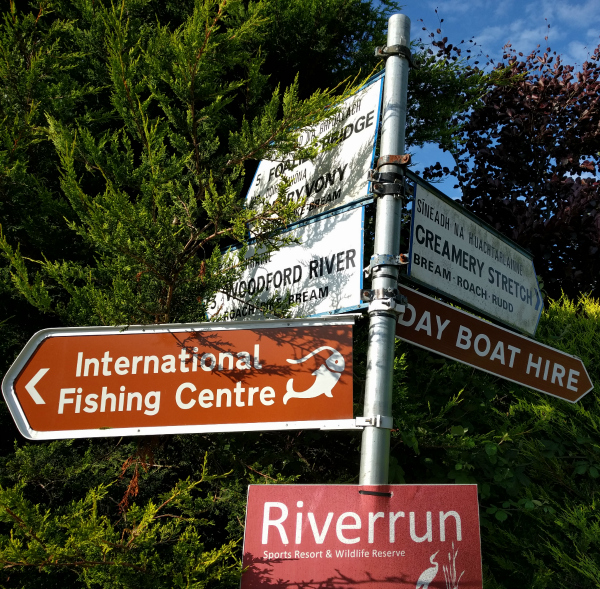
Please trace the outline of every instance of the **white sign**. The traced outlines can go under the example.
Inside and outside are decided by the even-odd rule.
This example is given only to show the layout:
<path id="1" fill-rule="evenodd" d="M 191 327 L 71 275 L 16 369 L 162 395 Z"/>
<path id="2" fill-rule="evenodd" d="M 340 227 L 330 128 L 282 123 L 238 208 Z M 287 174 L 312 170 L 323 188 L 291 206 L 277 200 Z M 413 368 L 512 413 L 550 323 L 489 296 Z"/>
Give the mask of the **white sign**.
<path id="1" fill-rule="evenodd" d="M 410 279 L 442 293 L 504 324 L 530 335 L 535 333 L 543 305 L 531 256 L 507 239 L 501 236 L 446 197 L 436 194 L 417 183 L 412 211 L 409 263 L 408 275 Z"/>
<path id="2" fill-rule="evenodd" d="M 336 147 L 322 153 L 312 160 L 261 161 L 247 196 L 250 205 L 256 199 L 266 197 L 270 203 L 277 199 L 279 185 L 284 178 L 291 179 L 287 194 L 288 198 L 296 200 L 306 198 L 305 204 L 299 212 L 300 217 L 304 218 L 328 211 L 368 197 L 368 187 L 367 174 L 372 165 L 380 111 L 383 77 L 369 85 L 345 102 L 339 114 L 313 127 L 304 129 L 299 138 L 300 146 L 306 145 L 315 137 L 325 144 L 337 143 Z"/>
<path id="3" fill-rule="evenodd" d="M 311 316 L 333 312 L 360 304 L 360 290 L 362 286 L 363 250 L 363 222 L 364 208 L 360 207 L 336 215 L 322 218 L 293 230 L 292 235 L 300 240 L 300 244 L 291 244 L 272 254 L 270 260 L 247 270 L 228 293 L 219 294 L 209 308 L 209 314 L 222 320 L 258 319 L 268 315 L 269 300 L 285 300 L 294 305 L 292 312 L 294 317 Z M 255 254 L 254 248 L 249 248 L 247 259 Z"/>

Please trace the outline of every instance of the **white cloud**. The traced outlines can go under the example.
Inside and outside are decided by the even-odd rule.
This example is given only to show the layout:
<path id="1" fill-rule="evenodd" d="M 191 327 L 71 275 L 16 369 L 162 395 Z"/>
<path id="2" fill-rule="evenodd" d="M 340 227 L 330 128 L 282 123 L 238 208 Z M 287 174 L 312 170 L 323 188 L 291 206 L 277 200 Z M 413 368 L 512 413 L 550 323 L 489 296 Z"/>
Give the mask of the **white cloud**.
<path id="1" fill-rule="evenodd" d="M 535 49 L 539 43 L 544 50 L 545 36 L 549 37 L 548 43 L 551 45 L 551 38 L 557 35 L 550 35 L 546 23 L 539 23 L 535 26 L 531 26 L 527 20 L 515 21 L 510 25 L 510 31 L 508 39 L 516 50 L 528 53 Z"/>
<path id="2" fill-rule="evenodd" d="M 558 2 L 555 0 L 542 0 L 542 3 L 537 2 L 529 4 L 527 11 L 530 16 L 543 15 L 554 27 L 561 28 L 580 29 L 596 22 L 600 22 L 600 2 L 597 0 L 586 0 L 582 2 Z"/>
<path id="3" fill-rule="evenodd" d="M 497 44 L 499 42 L 505 43 L 504 42 L 506 32 L 506 28 L 502 26 L 495 26 L 493 27 L 487 27 L 475 36 L 475 39 L 479 45 L 485 47 Z"/>
<path id="4" fill-rule="evenodd" d="M 577 62 L 582 54 L 581 48 L 575 43 L 579 42 L 585 44 L 586 39 L 590 39 L 588 46 L 594 48 L 599 41 L 593 35 L 595 29 L 575 31 L 571 30 L 567 27 L 549 27 L 550 19 L 546 20 L 541 12 L 535 16 L 500 23 L 493 26 L 484 28 L 476 37 L 476 41 L 483 47 L 486 53 L 500 57 L 502 47 L 509 42 L 514 50 L 528 55 L 539 45 L 543 51 L 548 47 L 562 55 L 567 63 L 577 55 Z M 569 39 L 576 39 L 570 43 L 574 43 L 572 51 L 567 44 Z M 529 6 L 525 12 L 530 12 Z"/>
<path id="5" fill-rule="evenodd" d="M 579 41 L 573 41 L 569 43 L 567 55 L 565 57 L 565 62 L 573 65 L 577 64 L 580 65 L 587 60 L 588 60 L 595 47 L 588 44 L 583 43 Z"/>
<path id="6" fill-rule="evenodd" d="M 504 0 L 506 1 L 499 2 L 495 5 L 495 9 L 493 13 L 495 18 L 509 17 L 512 13 L 513 15 L 515 10 L 514 6 L 515 2 L 512 0 Z"/>
<path id="7" fill-rule="evenodd" d="M 494 0 L 404 0 L 406 14 L 413 19 L 413 37 L 421 37 L 426 41 L 421 26 L 426 26 L 429 32 L 433 32 L 440 26 L 439 19 L 445 20 L 441 25 L 442 34 L 455 44 L 474 38 L 482 55 L 489 55 L 496 61 L 500 61 L 504 44 L 510 42 L 515 51 L 527 55 L 539 45 L 544 50 L 548 46 L 561 55 L 565 63 L 581 64 L 600 42 L 600 0 L 518 0 L 505 0 L 501 2 Z M 423 23 L 417 21 L 423 18 Z"/>
<path id="8" fill-rule="evenodd" d="M 543 25 L 531 26 L 531 23 L 525 20 L 516 20 L 511 22 L 483 29 L 475 38 L 477 44 L 481 46 L 485 53 L 493 57 L 500 57 L 503 46 L 509 43 L 516 52 L 522 52 L 527 55 L 539 45 L 544 43 L 544 38 L 547 34 L 547 30 Z"/>
<path id="9" fill-rule="evenodd" d="M 438 14 L 440 14 L 441 18 L 448 19 L 471 12 L 475 9 L 480 9 L 485 4 L 489 2 L 489 0 L 445 0 L 437 1 L 433 0 L 428 3 L 428 7 L 432 10 L 438 9 Z"/>

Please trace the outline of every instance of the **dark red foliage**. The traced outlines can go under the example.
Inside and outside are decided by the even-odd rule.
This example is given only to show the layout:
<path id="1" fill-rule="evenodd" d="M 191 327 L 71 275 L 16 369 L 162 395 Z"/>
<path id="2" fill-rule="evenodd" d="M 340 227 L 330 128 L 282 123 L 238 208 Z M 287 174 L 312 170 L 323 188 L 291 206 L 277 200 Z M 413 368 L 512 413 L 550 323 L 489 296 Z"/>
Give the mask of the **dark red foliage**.
<path id="1" fill-rule="evenodd" d="M 457 165 L 453 173 L 457 178 L 463 194 L 462 203 L 501 232 L 532 252 L 537 273 L 542 276 L 547 294 L 556 299 L 562 291 L 573 297 L 584 291 L 600 298 L 600 183 L 597 177 L 600 159 L 600 45 L 579 70 L 563 63 L 559 55 L 539 49 L 524 57 L 507 45 L 503 63 L 496 67 L 496 72 L 506 71 L 483 97 L 483 106 L 463 117 L 455 154 Z M 429 178 L 444 175 L 441 166 L 433 166 L 426 172 Z"/>

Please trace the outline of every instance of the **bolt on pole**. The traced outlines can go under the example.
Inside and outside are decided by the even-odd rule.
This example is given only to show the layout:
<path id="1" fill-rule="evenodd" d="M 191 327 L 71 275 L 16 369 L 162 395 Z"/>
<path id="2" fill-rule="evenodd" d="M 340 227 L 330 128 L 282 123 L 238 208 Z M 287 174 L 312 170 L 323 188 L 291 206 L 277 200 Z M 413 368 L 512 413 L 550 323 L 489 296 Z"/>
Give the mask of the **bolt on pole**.
<path id="1" fill-rule="evenodd" d="M 369 313 L 370 319 L 364 411 L 364 417 L 391 416 L 392 383 L 396 324 L 398 315 L 393 308 L 386 312 L 376 300 L 370 304 Z M 394 54 L 386 58 L 381 131 L 380 156 L 404 154 L 409 61 L 406 55 Z M 384 427 L 368 426 L 363 429 L 359 485 L 376 485 L 388 483 L 390 443 L 390 430 Z M 393 194 L 383 194 L 377 201 L 374 258 L 381 256 L 399 257 L 402 199 Z M 394 14 L 389 18 L 387 46 L 410 46 L 410 19 L 402 14 Z M 399 266 L 383 264 L 372 269 L 372 288 L 375 294 L 389 288 L 397 292 Z M 380 172 L 400 172 L 396 164 L 381 166 Z"/>

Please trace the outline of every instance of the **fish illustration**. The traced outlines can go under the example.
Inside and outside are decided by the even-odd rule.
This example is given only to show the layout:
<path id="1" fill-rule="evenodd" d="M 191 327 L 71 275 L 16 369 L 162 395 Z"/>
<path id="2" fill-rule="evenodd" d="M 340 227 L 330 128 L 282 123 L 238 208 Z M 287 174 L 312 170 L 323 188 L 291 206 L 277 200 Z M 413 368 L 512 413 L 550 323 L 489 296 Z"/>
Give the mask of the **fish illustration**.
<path id="1" fill-rule="evenodd" d="M 332 389 L 339 380 L 345 368 L 345 361 L 341 353 L 329 346 L 322 346 L 301 359 L 296 360 L 286 359 L 289 364 L 299 364 L 304 362 L 323 350 L 330 350 L 332 353 L 319 368 L 312 373 L 316 378 L 314 383 L 309 389 L 299 392 L 295 391 L 293 387 L 293 379 L 288 380 L 286 388 L 287 391 L 282 401 L 285 405 L 290 398 L 313 398 L 324 394 L 329 397 L 332 397 Z"/>

